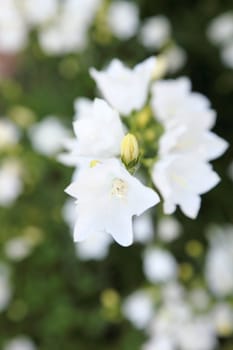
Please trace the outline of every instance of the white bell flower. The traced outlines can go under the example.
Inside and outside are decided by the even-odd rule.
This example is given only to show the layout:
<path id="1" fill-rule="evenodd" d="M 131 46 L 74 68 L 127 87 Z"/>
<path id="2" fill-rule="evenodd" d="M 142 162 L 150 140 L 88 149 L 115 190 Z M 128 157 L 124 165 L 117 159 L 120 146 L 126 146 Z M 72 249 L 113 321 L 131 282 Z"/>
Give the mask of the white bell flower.
<path id="1" fill-rule="evenodd" d="M 101 163 L 97 163 L 94 167 L 84 168 L 80 170 L 76 181 L 69 185 L 65 191 L 70 195 L 77 199 L 78 215 L 74 230 L 74 240 L 78 242 L 86 239 L 95 232 L 105 232 L 111 235 L 121 245 L 125 247 L 133 243 L 132 215 L 140 215 L 145 211 L 159 202 L 159 197 L 153 190 L 140 183 L 135 177 L 131 176 L 118 160 L 114 159 L 110 159 Z"/>
<path id="2" fill-rule="evenodd" d="M 136 34 L 139 24 L 139 11 L 138 7 L 135 3 L 122 0 L 116 0 L 118 1 L 113 1 L 110 5 L 108 12 L 108 24 L 112 32 L 115 36 L 121 40 L 126 40 L 130 38 Z"/>
<path id="3" fill-rule="evenodd" d="M 155 57 L 150 57 L 136 66 L 132 69 L 125 66 L 119 59 L 113 59 L 105 71 L 98 71 L 91 67 L 90 73 L 104 97 L 110 104 L 113 107 L 119 112 L 124 115 L 129 115 L 132 111 L 141 109 L 145 103 L 148 95 L 149 86 L 153 72 L 156 66 L 156 61 Z"/>
<path id="4" fill-rule="evenodd" d="M 74 120 L 82 119 L 87 118 L 93 113 L 92 108 L 93 110 L 93 102 L 91 99 L 84 97 L 80 97 L 76 99 L 75 98 L 74 105 L 75 114 L 74 116 Z"/>
<path id="5" fill-rule="evenodd" d="M 152 248 L 152 247 L 147 249 L 144 253 L 143 260 L 143 268 L 145 275 L 150 282 L 155 283 L 160 283 L 167 282 L 176 278 L 177 274 L 177 264 L 175 259 L 172 254 L 165 250 L 158 248 Z"/>
<path id="6" fill-rule="evenodd" d="M 100 159 L 113 157 L 120 155 L 120 146 L 124 133 L 123 125 L 118 113 L 107 104 L 104 100 L 96 98 L 90 107 L 89 103 L 86 107 L 76 104 L 77 119 L 73 124 L 75 134 L 77 139 L 71 140 L 64 145 L 70 150 L 70 152 L 59 157 L 61 161 L 71 165 L 77 165 L 80 158 Z"/>
<path id="7" fill-rule="evenodd" d="M 203 94 L 191 92 L 191 83 L 189 79 L 183 76 L 182 78 L 166 80 L 162 80 L 155 82 L 152 86 L 152 95 L 151 104 L 155 118 L 161 122 L 164 126 L 167 129 L 175 126 L 186 125 L 200 129 L 209 129 L 213 127 L 216 118 L 215 111 L 211 110 L 209 101 Z"/>
<path id="8" fill-rule="evenodd" d="M 151 297 L 146 291 L 140 290 L 135 292 L 126 298 L 123 304 L 122 311 L 126 318 L 132 322 L 135 327 L 139 329 L 143 329 L 146 328 L 152 318 L 154 314 L 154 308 L 153 301 Z"/>
<path id="9" fill-rule="evenodd" d="M 211 165 L 202 161 L 199 158 L 182 155 L 169 155 L 159 160 L 155 164 L 152 171 L 152 178 L 155 185 L 159 190 L 164 200 L 164 211 L 167 215 L 173 213 L 178 205 L 185 215 L 191 218 L 196 218 L 200 207 L 201 200 L 200 195 L 207 192 L 212 188 L 217 185 L 220 180 L 219 176 L 213 171 Z"/>
<path id="10" fill-rule="evenodd" d="M 212 160 L 219 157 L 227 150 L 228 144 L 225 140 L 221 138 L 214 133 L 207 130 L 202 131 L 202 130 L 189 127 L 182 125 L 181 126 L 170 129 L 164 132 L 159 141 L 159 154 L 162 158 L 167 155 L 177 153 L 185 155 L 193 155 L 198 157 L 206 161 Z"/>

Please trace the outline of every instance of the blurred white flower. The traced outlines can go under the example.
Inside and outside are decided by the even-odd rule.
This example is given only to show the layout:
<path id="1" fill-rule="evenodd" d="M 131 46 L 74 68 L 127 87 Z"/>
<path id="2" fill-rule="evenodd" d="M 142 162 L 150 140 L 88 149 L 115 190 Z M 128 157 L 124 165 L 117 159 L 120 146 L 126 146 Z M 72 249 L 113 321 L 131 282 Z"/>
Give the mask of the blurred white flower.
<path id="1" fill-rule="evenodd" d="M 4 248 L 5 255 L 10 259 L 14 261 L 20 261 L 29 256 L 32 251 L 33 246 L 32 245 L 29 239 L 26 238 L 28 237 L 22 237 L 24 236 L 20 237 L 17 237 L 10 239 L 5 243 Z"/>
<path id="2" fill-rule="evenodd" d="M 21 3 L 22 13 L 25 17 L 27 21 L 29 24 L 38 25 L 43 24 L 43 23 L 52 19 L 56 16 L 58 8 L 58 0 L 22 0 Z"/>
<path id="3" fill-rule="evenodd" d="M 189 296 L 190 301 L 191 303 L 195 308 L 196 309 L 201 311 L 202 310 L 207 310 L 210 304 L 210 296 L 207 291 L 203 288 L 202 287 L 198 287 L 196 288 L 191 290 Z"/>
<path id="4" fill-rule="evenodd" d="M 233 310 L 232 306 L 228 303 L 221 302 L 216 304 L 211 311 L 211 316 L 213 319 L 214 324 L 216 331 L 217 334 L 222 337 L 231 335 L 233 332 Z"/>
<path id="5" fill-rule="evenodd" d="M 149 340 L 148 342 L 143 345 L 142 350 L 176 350 L 177 348 L 173 340 L 169 335 L 164 334 L 163 334 L 156 335 Z"/>
<path id="6" fill-rule="evenodd" d="M 148 48 L 152 50 L 155 49 L 159 49 L 170 39 L 171 33 L 171 27 L 168 18 L 162 15 L 158 15 L 158 16 L 151 17 L 146 19 L 143 24 L 141 29 L 140 36 L 140 40 L 143 45 Z"/>
<path id="7" fill-rule="evenodd" d="M 196 218 L 200 207 L 201 200 L 200 195 L 207 192 L 219 183 L 219 177 L 212 169 L 211 165 L 203 162 L 198 158 L 180 155 L 170 155 L 159 160 L 155 164 L 152 173 L 152 178 L 155 185 L 159 190 L 164 200 L 164 212 L 167 214 L 172 214 L 176 209 L 177 204 L 185 215 L 191 218 Z"/>
<path id="8" fill-rule="evenodd" d="M 70 133 L 63 125 L 57 117 L 52 116 L 48 116 L 41 121 L 33 125 L 29 130 L 29 137 L 34 149 L 38 152 L 44 155 L 48 156 L 52 156 L 59 152 L 62 148 L 66 140 L 70 137 Z"/>
<path id="9" fill-rule="evenodd" d="M 176 73 L 179 70 L 185 65 L 187 59 L 187 55 L 185 51 L 182 47 L 176 45 L 172 45 L 172 46 L 165 50 L 165 51 L 163 54 L 163 55 L 167 62 L 167 71 L 172 74 Z"/>
<path id="10" fill-rule="evenodd" d="M 21 168 L 19 163 L 13 160 L 7 160 L 1 165 L 0 170 L 0 206 L 2 206 L 6 207 L 12 205 L 13 203 L 16 199 L 21 193 L 23 189 L 23 185 L 21 177 Z"/>
<path id="11" fill-rule="evenodd" d="M 152 76 L 153 71 L 156 67 L 156 61 L 155 57 L 151 57 L 131 69 L 125 66 L 122 62 L 117 59 L 112 60 L 110 64 L 105 71 L 98 71 L 91 67 L 90 73 L 104 97 L 117 111 L 124 115 L 129 115 L 132 111 L 141 109 L 145 103 L 147 98 L 149 86 Z"/>
<path id="12" fill-rule="evenodd" d="M 233 290 L 233 226 L 220 228 L 214 227 L 209 229 L 209 234 L 208 234 L 210 245 L 209 249 L 206 256 L 205 276 L 209 287 L 212 292 L 217 296 L 222 297 L 232 294 Z"/>
<path id="13" fill-rule="evenodd" d="M 47 54 L 65 54 L 65 53 L 81 51 L 86 47 L 88 40 L 88 31 L 94 19 L 97 10 L 101 2 L 100 0 L 67 0 L 61 4 L 61 8 L 57 17 L 52 23 L 41 30 L 39 37 L 39 41 L 41 46 Z"/>
<path id="14" fill-rule="evenodd" d="M 154 231 L 152 218 L 150 214 L 147 212 L 138 217 L 135 217 L 133 223 L 134 232 L 135 240 L 136 241 L 143 243 L 145 243 L 150 242 L 153 238 Z"/>
<path id="15" fill-rule="evenodd" d="M 28 337 L 23 335 L 21 336 L 20 336 L 13 338 L 10 340 L 4 345 L 3 350 L 36 350 L 37 348 L 33 341 Z"/>
<path id="16" fill-rule="evenodd" d="M 233 39 L 232 37 L 232 41 L 228 44 L 224 46 L 221 52 L 221 57 L 224 64 L 228 67 L 232 69 L 233 69 Z"/>
<path id="17" fill-rule="evenodd" d="M 84 260 L 84 261 L 93 259 L 94 260 L 101 260 L 105 258 L 107 256 L 112 240 L 111 236 L 105 233 L 101 232 L 95 232 L 86 239 L 85 241 L 81 242 L 75 244 L 77 256 L 81 259 L 79 260 Z"/>
<path id="18" fill-rule="evenodd" d="M 174 303 L 178 303 L 183 300 L 184 300 L 185 294 L 185 290 L 183 286 L 181 284 L 174 280 L 170 281 L 164 285 L 162 287 L 161 291 L 163 300 L 165 305 L 167 304 L 168 305 Z"/>
<path id="19" fill-rule="evenodd" d="M 228 41 L 233 39 L 233 13 L 231 12 L 227 12 L 218 16 L 211 21 L 207 29 L 207 35 L 211 42 L 218 45 L 223 45 L 228 42 Z"/>
<path id="20" fill-rule="evenodd" d="M 163 249 L 157 248 L 152 248 L 152 247 L 147 249 L 144 253 L 143 258 L 143 270 L 146 277 L 150 282 L 155 283 L 160 283 L 167 282 L 176 278 L 177 274 L 177 264 L 175 259 L 171 253 Z"/>
<path id="21" fill-rule="evenodd" d="M 66 164 L 77 165 L 79 158 L 84 157 L 94 159 L 100 159 L 113 157 L 120 154 L 120 145 L 124 135 L 123 125 L 117 112 L 110 107 L 104 100 L 96 98 L 92 104 L 92 106 L 84 107 L 76 104 L 77 112 L 83 112 L 83 114 L 79 113 L 77 114 L 78 118 L 73 124 L 75 135 L 77 139 L 71 140 L 65 145 L 71 151 L 67 154 L 64 154 L 59 157 L 62 162 L 63 160 Z"/>
<path id="22" fill-rule="evenodd" d="M 18 143 L 20 137 L 20 133 L 19 130 L 15 124 L 9 120 L 5 118 L 0 118 L 0 150 L 8 147 L 9 146 L 14 145 Z"/>
<path id="23" fill-rule="evenodd" d="M 182 231 L 182 228 L 180 223 L 173 217 L 167 217 L 169 216 L 159 219 L 157 227 L 157 234 L 160 239 L 165 242 L 170 242 L 178 238 Z"/>
<path id="24" fill-rule="evenodd" d="M 214 330 L 213 324 L 211 320 L 205 317 L 197 317 L 189 322 L 184 323 L 179 329 L 177 333 L 177 338 L 178 348 L 182 350 L 213 350 L 216 348 L 217 342 L 216 336 Z"/>
<path id="25" fill-rule="evenodd" d="M 123 304 L 122 311 L 126 318 L 131 321 L 134 326 L 139 329 L 145 329 L 148 325 L 154 314 L 154 308 L 153 301 L 151 297 L 146 291 L 140 290 L 135 292 L 126 298 Z"/>
<path id="26" fill-rule="evenodd" d="M 0 312 L 6 309 L 10 301 L 12 293 L 11 283 L 10 282 L 10 272 L 8 266 L 1 262 L 0 263 Z"/>
<path id="27" fill-rule="evenodd" d="M 11 0 L 1 0 L 0 23 L 0 52 L 6 53 L 13 54 L 24 48 L 26 44 L 27 40 L 27 27 L 23 20 L 22 16 L 17 8 L 15 1 Z"/>
<path id="28" fill-rule="evenodd" d="M 92 234 L 98 232 L 106 232 L 112 235 L 115 240 L 121 245 L 127 246 L 133 243 L 132 215 L 140 215 L 145 211 L 159 202 L 159 197 L 153 190 L 143 185 L 134 177 L 129 174 L 117 159 L 111 159 L 101 163 L 97 163 L 95 166 L 80 170 L 76 181 L 67 188 L 66 192 L 77 199 L 78 211 L 78 216 L 74 231 L 74 241 L 82 241 L 88 238 Z"/>
<path id="29" fill-rule="evenodd" d="M 136 34 L 139 24 L 139 12 L 138 7 L 135 3 L 119 0 L 113 1 L 110 5 L 108 12 L 108 23 L 111 30 L 114 35 L 118 38 L 122 40 L 126 40 L 130 38 Z"/>

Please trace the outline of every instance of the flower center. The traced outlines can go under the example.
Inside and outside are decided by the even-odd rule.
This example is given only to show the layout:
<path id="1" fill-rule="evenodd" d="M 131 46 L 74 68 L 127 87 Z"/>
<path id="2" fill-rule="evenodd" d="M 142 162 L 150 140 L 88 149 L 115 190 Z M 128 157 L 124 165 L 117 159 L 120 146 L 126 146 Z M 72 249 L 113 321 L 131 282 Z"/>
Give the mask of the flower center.
<path id="1" fill-rule="evenodd" d="M 119 198 L 124 198 L 126 195 L 128 190 L 128 186 L 126 182 L 123 180 L 119 178 L 115 178 L 112 183 L 111 194 Z"/>

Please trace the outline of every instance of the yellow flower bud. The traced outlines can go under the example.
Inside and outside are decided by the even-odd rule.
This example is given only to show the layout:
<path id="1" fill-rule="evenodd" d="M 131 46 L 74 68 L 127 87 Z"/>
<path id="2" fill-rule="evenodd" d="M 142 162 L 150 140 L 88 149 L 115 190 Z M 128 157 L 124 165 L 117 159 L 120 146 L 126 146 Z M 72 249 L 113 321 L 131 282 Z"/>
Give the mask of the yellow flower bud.
<path id="1" fill-rule="evenodd" d="M 139 155 L 139 148 L 138 143 L 136 137 L 132 134 L 128 133 L 123 139 L 121 143 L 121 159 L 123 163 L 127 166 L 131 164 L 134 165 L 137 163 Z"/>

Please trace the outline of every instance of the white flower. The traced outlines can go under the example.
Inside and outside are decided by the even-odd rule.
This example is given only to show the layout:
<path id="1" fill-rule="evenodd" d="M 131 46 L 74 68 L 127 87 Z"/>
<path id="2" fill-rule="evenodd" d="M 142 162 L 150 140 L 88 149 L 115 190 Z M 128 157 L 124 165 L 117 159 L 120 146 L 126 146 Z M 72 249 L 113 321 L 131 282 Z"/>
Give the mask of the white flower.
<path id="1" fill-rule="evenodd" d="M 61 4 L 60 15 L 49 25 L 44 28 L 40 33 L 39 38 L 40 44 L 47 54 L 61 54 L 80 51 L 86 48 L 88 40 L 88 32 L 100 3 L 100 0 L 67 0 Z"/>
<path id="2" fill-rule="evenodd" d="M 129 246 L 133 242 L 132 215 L 140 215 L 145 211 L 159 202 L 159 197 L 153 190 L 144 186 L 134 177 L 128 173 L 118 160 L 113 159 L 97 164 L 93 167 L 80 170 L 76 182 L 72 183 L 66 190 L 66 192 L 77 199 L 78 211 L 78 216 L 74 231 L 74 241 L 83 241 L 92 234 L 98 232 L 106 232 L 112 235 L 115 240 L 120 244 L 124 246 Z"/>
<path id="3" fill-rule="evenodd" d="M 233 290 L 233 226 L 222 228 L 214 227 L 209 230 L 209 235 L 210 247 L 206 257 L 205 275 L 208 285 L 210 289 L 216 296 L 223 297 L 232 294 Z"/>
<path id="4" fill-rule="evenodd" d="M 167 68 L 168 72 L 172 74 L 177 72 L 179 70 L 185 65 L 187 57 L 185 50 L 181 47 L 176 45 L 172 45 L 174 46 L 169 47 L 163 54 L 167 62 Z"/>
<path id="5" fill-rule="evenodd" d="M 113 157 L 120 154 L 120 146 L 124 133 L 123 126 L 118 113 L 114 110 L 103 100 L 96 98 L 90 107 L 89 103 L 85 105 L 76 104 L 76 113 L 77 119 L 73 124 L 74 130 L 77 140 L 69 140 L 65 145 L 70 151 L 69 153 L 60 155 L 60 160 L 70 165 L 77 165 L 80 159 L 81 158 L 100 159 Z"/>
<path id="6" fill-rule="evenodd" d="M 18 163 L 12 160 L 8 160 L 3 163 L 0 168 L 0 206 L 2 206 L 6 207 L 11 205 L 16 199 L 20 194 L 22 192 L 23 186 L 21 178 L 21 171 L 20 167 Z"/>
<path id="7" fill-rule="evenodd" d="M 18 143 L 20 137 L 20 133 L 16 125 L 9 120 L 5 118 L 0 118 L 0 149 L 3 149 L 9 146 L 14 145 Z"/>
<path id="8" fill-rule="evenodd" d="M 167 282 L 176 278 L 177 272 L 177 264 L 175 259 L 172 254 L 165 250 L 158 248 L 149 248 L 144 252 L 143 263 L 143 269 L 145 274 L 147 278 L 150 282 L 155 283 Z"/>
<path id="9" fill-rule="evenodd" d="M 116 0 L 118 1 L 113 1 L 110 5 L 108 12 L 108 23 L 111 30 L 114 35 L 118 38 L 122 40 L 126 40 L 134 36 L 137 31 L 139 23 L 139 13 L 137 5 L 131 2 Z"/>
<path id="10" fill-rule="evenodd" d="M 143 345 L 142 350 L 176 350 L 176 347 L 174 342 L 172 338 L 168 335 L 164 334 L 155 335 L 155 336 L 151 338 L 148 342 Z"/>
<path id="11" fill-rule="evenodd" d="M 229 12 L 226 12 L 213 19 L 210 23 L 210 24 L 207 30 L 207 35 L 211 41 L 215 44 L 220 45 L 224 44 L 233 39 L 233 13 Z"/>
<path id="12" fill-rule="evenodd" d="M 1 0 L 0 23 L 0 52 L 8 53 L 10 54 L 15 53 L 24 48 L 27 40 L 27 28 L 19 11 L 18 10 L 15 2 L 11 0 Z"/>
<path id="13" fill-rule="evenodd" d="M 32 250 L 32 245 L 30 241 L 30 240 L 25 237 L 17 237 L 15 238 L 10 239 L 5 243 L 4 247 L 4 251 L 7 257 L 12 260 L 15 261 L 20 261 L 29 256 Z"/>
<path id="14" fill-rule="evenodd" d="M 146 47 L 153 50 L 154 49 L 159 49 L 170 39 L 171 33 L 171 28 L 170 23 L 167 17 L 161 15 L 152 17 L 146 19 L 143 24 L 141 29 L 140 38 L 141 43 Z"/>
<path id="15" fill-rule="evenodd" d="M 143 243 L 150 242 L 153 238 L 154 231 L 152 218 L 150 214 L 147 212 L 138 217 L 135 217 L 133 224 L 135 238 L 135 242 L 136 241 Z"/>
<path id="16" fill-rule="evenodd" d="M 34 25 L 38 25 L 42 24 L 47 21 L 52 19 L 57 13 L 58 5 L 58 1 L 56 0 L 40 0 L 39 2 L 36 0 L 23 0 L 22 3 L 22 8 L 23 14 L 29 23 Z"/>
<path id="17" fill-rule="evenodd" d="M 37 348 L 33 341 L 28 337 L 23 335 L 14 338 L 9 341 L 4 345 L 3 350 L 36 350 Z"/>
<path id="18" fill-rule="evenodd" d="M 76 246 L 76 252 L 78 256 L 81 260 L 101 260 L 105 258 L 107 256 L 112 240 L 111 236 L 106 234 L 107 233 L 99 232 L 95 232 L 95 233 L 88 237 L 85 241 L 77 243 L 76 242 L 75 248 Z"/>
<path id="19" fill-rule="evenodd" d="M 213 321 L 216 329 L 217 334 L 221 336 L 228 336 L 232 334 L 233 330 L 233 309 L 231 305 L 227 303 L 222 302 L 215 305 L 214 308 L 211 313 L 211 317 L 213 317 Z"/>
<path id="20" fill-rule="evenodd" d="M 155 118 L 159 120 L 164 126 L 167 129 L 175 126 L 186 125 L 193 128 L 195 126 L 196 129 L 204 130 L 212 128 L 215 122 L 216 115 L 214 111 L 209 108 L 210 104 L 209 100 L 203 94 L 191 92 L 191 83 L 188 78 L 182 77 L 182 78 L 166 80 L 161 80 L 154 83 L 152 87 L 152 96 L 151 103 Z"/>
<path id="21" fill-rule="evenodd" d="M 224 64 L 228 67 L 232 69 L 233 69 L 233 39 L 232 42 L 231 42 L 225 46 L 223 48 L 221 52 L 221 57 Z"/>
<path id="22" fill-rule="evenodd" d="M 211 165 L 205 163 L 198 158 L 180 155 L 170 155 L 159 160 L 155 164 L 152 171 L 152 178 L 155 185 L 159 190 L 164 200 L 164 211 L 167 215 L 173 213 L 178 205 L 185 215 L 191 218 L 195 218 L 197 216 L 200 206 L 201 199 L 200 195 L 207 192 L 219 183 L 219 177 L 212 169 Z"/>
<path id="23" fill-rule="evenodd" d="M 210 319 L 200 316 L 190 322 L 186 322 L 178 329 L 177 336 L 178 348 L 182 350 L 215 350 L 217 343 L 217 341 L 212 322 Z"/>
<path id="24" fill-rule="evenodd" d="M 10 301 L 12 293 L 11 285 L 10 280 L 10 272 L 7 266 L 4 264 L 0 262 L 0 312 L 6 309 Z"/>
<path id="25" fill-rule="evenodd" d="M 166 156 L 166 155 L 179 153 L 184 155 L 197 157 L 206 161 L 209 161 L 219 157 L 227 150 L 228 144 L 225 140 L 221 138 L 214 133 L 207 130 L 200 130 L 198 124 L 197 129 L 182 125 L 177 127 L 170 129 L 164 132 L 159 141 L 159 155 L 162 157 Z"/>
<path id="26" fill-rule="evenodd" d="M 74 107 L 75 113 L 74 120 L 80 119 L 84 119 L 90 117 L 93 113 L 93 101 L 87 98 L 83 97 L 78 97 L 74 102 Z"/>
<path id="27" fill-rule="evenodd" d="M 55 155 L 62 147 L 64 143 L 68 138 L 70 134 L 66 128 L 62 124 L 57 117 L 49 116 L 32 126 L 29 130 L 29 136 L 34 149 L 38 152 L 44 155 L 49 156 Z"/>
<path id="28" fill-rule="evenodd" d="M 129 115 L 132 111 L 141 109 L 145 103 L 147 98 L 150 80 L 152 79 L 152 74 L 156 64 L 156 60 L 154 57 L 150 57 L 141 63 L 137 65 L 132 69 L 124 66 L 122 62 L 115 58 L 110 64 L 105 71 L 98 71 L 93 68 L 90 70 L 90 74 L 96 82 L 98 87 L 105 98 L 117 111 L 124 115 Z"/>
<path id="29" fill-rule="evenodd" d="M 141 291 L 137 291 L 132 294 L 125 299 L 122 309 L 123 313 L 127 319 L 131 321 L 136 328 L 140 329 L 144 329 L 148 325 L 154 314 L 154 310 L 153 303 L 152 299 L 149 294 L 142 290 Z"/>
<path id="30" fill-rule="evenodd" d="M 174 218 L 172 217 L 164 217 L 160 219 L 159 218 L 157 229 L 157 234 L 160 239 L 165 242 L 170 242 L 176 239 L 180 234 L 182 230 L 181 224 Z"/>

